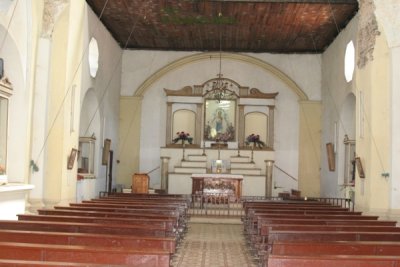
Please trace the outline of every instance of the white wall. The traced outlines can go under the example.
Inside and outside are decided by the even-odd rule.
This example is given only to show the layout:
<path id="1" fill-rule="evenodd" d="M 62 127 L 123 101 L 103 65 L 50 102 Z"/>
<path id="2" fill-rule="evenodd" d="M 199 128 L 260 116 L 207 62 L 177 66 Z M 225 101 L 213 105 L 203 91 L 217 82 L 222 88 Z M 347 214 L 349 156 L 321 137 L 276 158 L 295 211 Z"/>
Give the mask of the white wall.
<path id="1" fill-rule="evenodd" d="M 84 47 L 86 53 L 82 61 L 82 81 L 81 102 L 79 106 L 83 104 L 84 97 L 91 88 L 94 92 L 97 99 L 95 110 L 96 114 L 87 114 L 84 116 L 90 116 L 89 120 L 94 117 L 99 116 L 100 120 L 94 120 L 97 125 L 92 127 L 100 129 L 99 135 L 96 135 L 96 146 L 95 150 L 96 168 L 95 172 L 97 176 L 95 186 L 95 192 L 105 191 L 106 187 L 106 166 L 101 165 L 101 156 L 104 139 L 108 138 L 111 139 L 111 148 L 114 152 L 113 173 L 113 181 L 115 181 L 116 174 L 118 166 L 116 162 L 118 155 L 119 108 L 121 81 L 121 56 L 122 50 L 108 31 L 93 12 L 86 4 L 87 14 L 87 25 L 84 34 Z M 99 67 L 96 77 L 92 78 L 89 73 L 88 56 L 87 48 L 92 37 L 96 39 L 98 43 L 99 53 Z M 80 129 L 82 134 L 86 129 Z M 86 134 L 91 135 L 91 132 Z"/>
<path id="2" fill-rule="evenodd" d="M 347 43 L 352 40 L 356 45 L 356 40 L 358 17 L 357 15 L 338 36 L 322 55 L 322 97 L 323 109 L 322 122 L 321 161 L 321 197 L 343 197 L 344 192 L 339 185 L 343 183 L 343 169 L 340 164 L 344 161 L 343 155 L 344 149 L 343 140 L 345 134 L 349 134 L 349 139 L 355 139 L 355 124 L 353 129 L 345 123 L 347 114 L 342 114 L 346 116 L 341 117 L 341 112 L 344 106 L 346 99 L 350 93 L 356 94 L 356 90 L 353 86 L 353 82 L 347 82 L 344 75 L 344 57 Z M 338 128 L 336 160 L 336 168 L 334 172 L 329 171 L 328 166 L 327 154 L 325 144 L 328 143 L 335 143 L 335 130 L 334 123 L 337 122 Z"/>
<path id="3" fill-rule="evenodd" d="M 279 92 L 276 102 L 275 117 L 275 134 L 276 164 L 296 178 L 298 173 L 298 150 L 299 112 L 298 97 L 284 82 L 265 70 L 249 63 L 232 59 L 224 58 L 222 62 L 222 72 L 225 78 L 233 79 L 241 85 L 260 89 L 263 93 L 274 92 Z M 218 58 L 195 61 L 181 66 L 168 72 L 152 84 L 144 94 L 142 103 L 140 167 L 140 172 L 147 172 L 160 165 L 160 146 L 165 146 L 166 98 L 162 88 L 173 89 L 180 89 L 185 86 L 199 85 L 216 76 L 218 72 Z M 180 52 L 138 51 L 124 51 L 122 70 L 121 94 L 125 96 L 131 96 L 135 94 L 135 90 L 151 75 L 165 66 L 179 59 L 196 53 Z M 320 55 L 282 55 L 260 54 L 247 54 L 265 61 L 287 74 L 312 100 L 320 100 Z M 297 183 L 281 172 L 274 171 L 275 179 L 280 180 L 280 185 L 289 188 L 297 188 Z M 153 186 L 158 187 L 160 174 L 158 170 L 151 174 L 151 182 Z"/>
<path id="4" fill-rule="evenodd" d="M 7 173 L 9 182 L 25 182 L 27 179 L 27 174 L 29 170 L 29 141 L 30 111 L 30 93 L 26 78 L 30 72 L 27 66 L 29 58 L 27 45 L 29 38 L 27 33 L 29 28 L 30 16 L 26 14 L 30 3 L 23 1 L 17 1 L 9 5 L 7 10 L 0 14 L 0 38 L 2 42 L 0 49 L 0 56 L 4 61 L 4 74 L 12 84 L 13 89 L 13 95 L 9 101 L 9 118 L 8 141 Z"/>

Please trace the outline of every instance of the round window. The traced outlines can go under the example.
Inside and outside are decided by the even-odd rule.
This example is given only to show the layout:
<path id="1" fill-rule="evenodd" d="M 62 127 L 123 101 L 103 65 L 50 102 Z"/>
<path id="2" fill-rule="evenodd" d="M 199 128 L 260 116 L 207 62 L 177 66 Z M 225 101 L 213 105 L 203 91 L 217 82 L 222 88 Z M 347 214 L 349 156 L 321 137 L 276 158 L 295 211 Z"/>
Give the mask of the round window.
<path id="1" fill-rule="evenodd" d="M 97 72 L 98 68 L 99 53 L 98 46 L 96 39 L 92 37 L 89 44 L 89 54 L 88 52 L 89 68 L 90 74 L 93 78 L 96 77 Z"/>
<path id="2" fill-rule="evenodd" d="M 345 62 L 344 69 L 346 81 L 348 82 L 352 81 L 354 71 L 355 63 L 355 50 L 354 45 L 352 41 L 350 41 L 347 45 L 345 55 Z"/>

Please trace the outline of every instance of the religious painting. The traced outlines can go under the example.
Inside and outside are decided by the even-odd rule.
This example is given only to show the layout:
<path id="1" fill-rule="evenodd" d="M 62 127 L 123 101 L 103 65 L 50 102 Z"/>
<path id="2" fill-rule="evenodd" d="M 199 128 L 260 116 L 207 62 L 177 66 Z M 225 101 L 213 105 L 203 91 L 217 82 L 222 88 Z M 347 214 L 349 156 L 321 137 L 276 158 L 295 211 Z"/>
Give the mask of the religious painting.
<path id="1" fill-rule="evenodd" d="M 78 151 L 77 149 L 72 148 L 70 154 L 68 158 L 67 167 L 68 171 L 69 170 L 73 169 L 74 164 Z"/>
<path id="2" fill-rule="evenodd" d="M 205 109 L 204 132 L 204 139 L 210 141 L 218 141 L 222 142 L 235 141 L 235 124 L 236 100 L 222 100 L 218 101 L 214 99 L 207 99 L 205 102 Z"/>
<path id="3" fill-rule="evenodd" d="M 361 178 L 365 178 L 365 174 L 364 171 L 360 157 L 356 157 L 355 160 L 355 162 L 360 179 Z"/>

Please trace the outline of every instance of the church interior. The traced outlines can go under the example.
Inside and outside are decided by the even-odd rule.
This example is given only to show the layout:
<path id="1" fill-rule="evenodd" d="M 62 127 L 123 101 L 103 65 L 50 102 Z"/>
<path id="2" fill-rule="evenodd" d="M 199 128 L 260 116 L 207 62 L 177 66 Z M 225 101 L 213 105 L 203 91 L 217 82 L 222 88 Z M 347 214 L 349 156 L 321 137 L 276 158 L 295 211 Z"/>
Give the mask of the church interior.
<path id="1" fill-rule="evenodd" d="M 281 266 L 400 266 L 400 105 L 396 104 L 400 96 L 400 2 L 372 0 L 161 0 L 0 0 L 0 266 L 225 266 Z"/>

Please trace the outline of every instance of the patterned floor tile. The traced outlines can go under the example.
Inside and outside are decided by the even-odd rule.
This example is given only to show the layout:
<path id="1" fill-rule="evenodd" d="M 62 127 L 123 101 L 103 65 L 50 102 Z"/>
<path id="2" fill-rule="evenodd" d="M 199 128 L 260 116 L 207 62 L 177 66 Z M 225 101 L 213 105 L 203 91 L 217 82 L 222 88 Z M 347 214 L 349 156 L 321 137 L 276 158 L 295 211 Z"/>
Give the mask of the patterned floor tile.
<path id="1" fill-rule="evenodd" d="M 189 230 L 186 235 L 183 242 L 174 258 L 172 266 L 176 267 L 255 267 L 258 265 L 252 261 L 252 258 L 248 252 L 245 242 L 243 232 L 243 225 L 237 224 L 218 224 L 196 223 L 190 223 Z"/>

